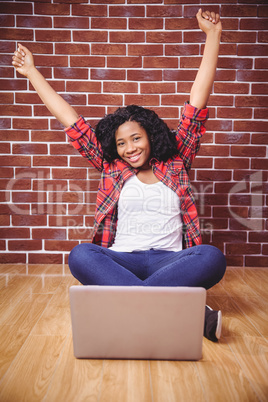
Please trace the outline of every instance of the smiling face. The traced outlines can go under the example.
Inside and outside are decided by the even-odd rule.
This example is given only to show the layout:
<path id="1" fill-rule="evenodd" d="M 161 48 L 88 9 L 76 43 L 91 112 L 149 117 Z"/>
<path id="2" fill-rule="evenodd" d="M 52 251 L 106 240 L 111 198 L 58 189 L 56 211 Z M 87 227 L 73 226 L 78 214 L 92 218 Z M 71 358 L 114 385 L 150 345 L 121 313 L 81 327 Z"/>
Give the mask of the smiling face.
<path id="1" fill-rule="evenodd" d="M 151 152 L 151 148 L 149 139 L 147 134 L 145 130 L 135 121 L 128 121 L 119 126 L 115 134 L 115 138 L 117 150 L 118 155 L 125 161 L 129 163 L 134 168 L 146 169 L 150 168 L 149 163 Z"/>

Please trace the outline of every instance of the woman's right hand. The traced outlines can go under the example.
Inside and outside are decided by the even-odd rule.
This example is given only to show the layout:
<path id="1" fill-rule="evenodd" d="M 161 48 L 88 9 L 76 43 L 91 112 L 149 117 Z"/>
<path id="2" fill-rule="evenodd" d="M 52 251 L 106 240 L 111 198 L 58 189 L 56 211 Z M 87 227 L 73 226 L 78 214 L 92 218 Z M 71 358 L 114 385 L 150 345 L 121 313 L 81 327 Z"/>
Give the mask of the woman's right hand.
<path id="1" fill-rule="evenodd" d="M 14 55 L 12 58 L 12 63 L 15 68 L 18 72 L 26 77 L 28 77 L 30 70 L 35 67 L 34 65 L 34 61 L 32 53 L 24 46 L 20 45 L 19 43 L 18 48 L 14 53 Z"/>

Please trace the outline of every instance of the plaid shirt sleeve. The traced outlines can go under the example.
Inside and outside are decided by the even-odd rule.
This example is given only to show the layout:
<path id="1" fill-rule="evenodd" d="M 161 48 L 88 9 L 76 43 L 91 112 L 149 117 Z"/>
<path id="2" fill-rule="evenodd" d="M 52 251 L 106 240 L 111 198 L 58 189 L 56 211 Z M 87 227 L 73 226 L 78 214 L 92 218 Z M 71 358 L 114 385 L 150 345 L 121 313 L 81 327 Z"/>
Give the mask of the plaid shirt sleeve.
<path id="1" fill-rule="evenodd" d="M 208 108 L 198 109 L 186 102 L 183 109 L 180 121 L 178 127 L 177 135 L 178 145 L 178 153 L 179 157 L 183 160 L 184 165 L 187 171 L 189 171 L 191 167 L 193 160 L 197 153 L 200 147 L 200 140 L 206 130 L 204 124 L 208 117 Z"/>
<path id="2" fill-rule="evenodd" d="M 79 152 L 83 157 L 87 158 L 89 162 L 96 168 L 101 172 L 103 168 L 103 156 L 102 152 L 101 147 L 96 138 L 95 131 L 87 121 L 81 116 L 80 116 L 78 120 L 71 126 L 65 129 L 65 131 L 68 136 L 71 143 Z"/>

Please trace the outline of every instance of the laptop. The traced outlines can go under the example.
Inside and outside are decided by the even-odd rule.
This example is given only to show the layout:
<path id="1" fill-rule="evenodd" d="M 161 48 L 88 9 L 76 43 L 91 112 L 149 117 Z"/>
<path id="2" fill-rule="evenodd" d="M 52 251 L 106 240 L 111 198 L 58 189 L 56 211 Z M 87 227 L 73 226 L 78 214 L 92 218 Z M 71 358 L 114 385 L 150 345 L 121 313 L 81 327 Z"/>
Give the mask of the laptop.
<path id="1" fill-rule="evenodd" d="M 71 286 L 69 290 L 72 326 L 74 357 L 79 358 L 102 359 L 131 359 L 184 360 L 198 360 L 202 358 L 202 347 L 206 297 L 206 290 L 202 288 L 178 287 L 151 287 L 129 286 Z"/>

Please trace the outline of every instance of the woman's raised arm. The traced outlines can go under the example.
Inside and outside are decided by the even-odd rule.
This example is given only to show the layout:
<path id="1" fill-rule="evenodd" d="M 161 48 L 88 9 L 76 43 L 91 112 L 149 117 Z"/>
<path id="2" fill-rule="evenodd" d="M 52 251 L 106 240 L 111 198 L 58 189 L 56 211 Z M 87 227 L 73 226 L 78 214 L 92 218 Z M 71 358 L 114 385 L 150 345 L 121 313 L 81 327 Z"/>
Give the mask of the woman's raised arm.
<path id="1" fill-rule="evenodd" d="M 200 8 L 196 16 L 200 29 L 206 33 L 206 41 L 202 60 L 196 77 L 191 90 L 190 97 L 190 104 L 200 109 L 206 107 L 215 77 L 219 50 L 220 40 L 222 28 L 219 15 L 209 11 L 203 12 Z"/>
<path id="2" fill-rule="evenodd" d="M 28 78 L 35 89 L 39 96 L 50 112 L 55 116 L 58 121 L 66 127 L 68 127 L 77 121 L 79 116 L 73 108 L 52 88 L 40 72 L 36 68 L 34 64 L 34 60 L 31 52 L 25 47 L 19 44 L 17 49 L 14 53 L 13 59 L 12 63 L 18 72 Z"/>

